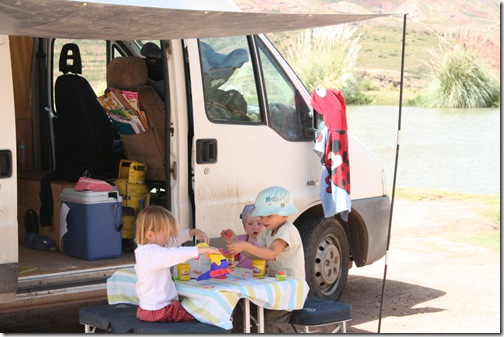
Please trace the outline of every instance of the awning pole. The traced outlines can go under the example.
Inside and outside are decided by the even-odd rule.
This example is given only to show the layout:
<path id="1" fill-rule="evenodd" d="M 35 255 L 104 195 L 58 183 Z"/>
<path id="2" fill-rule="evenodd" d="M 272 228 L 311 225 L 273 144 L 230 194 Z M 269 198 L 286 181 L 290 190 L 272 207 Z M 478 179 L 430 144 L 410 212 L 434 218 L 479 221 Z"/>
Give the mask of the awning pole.
<path id="1" fill-rule="evenodd" d="M 398 124 L 397 134 L 396 149 L 392 190 L 391 205 L 389 218 L 389 222 L 385 260 L 384 273 L 381 294 L 379 317 L 378 326 L 378 333 L 380 333 L 381 327 L 382 312 L 383 306 L 388 262 L 390 242 L 391 235 L 392 221 L 393 209 L 395 197 L 395 191 L 397 175 L 398 161 L 399 155 L 401 123 L 402 111 L 403 90 L 404 74 L 404 69 L 406 32 L 406 28 L 407 14 L 404 14 L 403 23 L 402 53 L 401 60 L 401 71 L 399 103 Z"/>

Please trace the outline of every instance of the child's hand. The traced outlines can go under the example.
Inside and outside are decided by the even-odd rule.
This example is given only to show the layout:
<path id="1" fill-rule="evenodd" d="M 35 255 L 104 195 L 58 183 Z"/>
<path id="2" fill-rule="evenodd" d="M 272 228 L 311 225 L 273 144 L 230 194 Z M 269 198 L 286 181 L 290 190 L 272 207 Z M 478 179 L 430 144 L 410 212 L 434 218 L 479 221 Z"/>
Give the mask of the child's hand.
<path id="1" fill-rule="evenodd" d="M 227 243 L 225 244 L 228 244 L 236 241 L 236 236 L 233 230 L 229 229 L 227 229 L 221 231 L 221 239 Z"/>
<path id="2" fill-rule="evenodd" d="M 200 255 L 203 254 L 207 256 L 210 254 L 220 254 L 220 250 L 218 248 L 212 247 L 198 247 L 198 252 Z"/>
<path id="3" fill-rule="evenodd" d="M 235 254 L 241 253 L 246 247 L 247 243 L 242 241 L 234 241 L 236 242 L 229 243 L 227 244 L 227 248 L 230 253 Z"/>
<path id="4" fill-rule="evenodd" d="M 197 229 L 191 229 L 189 234 L 192 236 L 196 236 L 199 240 L 204 242 L 208 244 L 209 244 L 209 239 L 206 233 L 201 230 Z"/>

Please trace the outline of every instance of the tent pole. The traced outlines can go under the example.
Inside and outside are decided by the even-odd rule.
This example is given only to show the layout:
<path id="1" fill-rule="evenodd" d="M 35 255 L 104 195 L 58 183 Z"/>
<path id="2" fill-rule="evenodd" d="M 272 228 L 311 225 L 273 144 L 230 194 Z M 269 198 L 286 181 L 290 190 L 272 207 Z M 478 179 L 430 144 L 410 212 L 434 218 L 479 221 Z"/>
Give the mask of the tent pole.
<path id="1" fill-rule="evenodd" d="M 403 21 L 402 53 L 401 60 L 401 71 L 400 88 L 399 101 L 398 124 L 397 134 L 396 149 L 393 182 L 392 189 L 391 206 L 390 210 L 389 221 L 386 250 L 384 272 L 381 294 L 379 317 L 378 326 L 378 333 L 380 333 L 385 289 L 386 279 L 388 264 L 389 251 L 391 234 L 392 220 L 394 202 L 395 198 L 395 191 L 397 175 L 400 141 L 401 124 L 402 110 L 403 90 L 404 74 L 404 68 L 405 52 L 406 28 L 407 14 L 404 14 Z"/>

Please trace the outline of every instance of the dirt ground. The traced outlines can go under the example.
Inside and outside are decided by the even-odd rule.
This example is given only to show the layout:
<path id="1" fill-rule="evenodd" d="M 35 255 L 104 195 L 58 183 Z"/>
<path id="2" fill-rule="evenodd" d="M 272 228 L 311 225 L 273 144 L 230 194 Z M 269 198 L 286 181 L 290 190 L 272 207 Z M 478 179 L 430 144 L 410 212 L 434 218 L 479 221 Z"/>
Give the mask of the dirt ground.
<path id="1" fill-rule="evenodd" d="M 395 200 L 390 247 L 388 257 L 384 299 L 380 328 L 380 333 L 501 333 L 501 317 L 500 248 L 487 248 L 472 242 L 467 238 L 486 238 L 490 233 L 499 237 L 500 223 L 479 217 L 475 212 L 475 205 L 467 202 L 449 201 L 441 199 L 417 201 Z M 358 334 L 377 333 L 380 314 L 380 303 L 385 265 L 385 258 L 366 268 L 351 268 L 346 289 L 340 300 L 353 306 L 353 318 L 346 332 Z M 14 314 L 0 314 L 0 333 L 25 333 L 29 332 L 48 333 L 64 332 L 68 333 L 83 332 L 83 326 L 78 323 L 78 309 L 83 306 L 97 304 L 92 303 L 42 310 L 29 310 Z"/>
<path id="2" fill-rule="evenodd" d="M 388 257 L 383 307 L 379 333 L 501 333 L 501 273 L 500 247 L 486 248 L 475 243 L 489 235 L 500 238 L 500 223 L 480 217 L 475 212 L 475 205 L 469 202 L 449 201 L 441 199 L 417 201 L 396 200 L 394 205 L 390 247 Z M 348 327 L 348 333 L 378 333 L 380 310 L 380 304 L 385 266 L 385 258 L 365 268 L 352 268 L 346 288 L 340 300 L 353 305 L 353 318 Z"/>

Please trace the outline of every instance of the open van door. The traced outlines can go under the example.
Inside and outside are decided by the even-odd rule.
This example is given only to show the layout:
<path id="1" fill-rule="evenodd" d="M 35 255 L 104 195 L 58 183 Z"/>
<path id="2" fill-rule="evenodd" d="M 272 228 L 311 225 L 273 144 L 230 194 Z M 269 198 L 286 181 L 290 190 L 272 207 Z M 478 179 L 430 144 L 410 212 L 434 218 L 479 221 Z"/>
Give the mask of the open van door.
<path id="1" fill-rule="evenodd" d="M 205 38 L 189 41 L 188 50 L 191 67 L 192 99 L 194 127 L 193 149 L 194 181 L 194 195 L 197 227 L 204 226 L 210 236 L 218 236 L 221 229 L 229 227 L 238 232 L 242 231 L 239 215 L 243 206 L 254 202 L 258 191 L 269 186 L 279 185 L 297 193 L 295 199 L 298 205 L 309 205 L 318 198 L 318 186 L 309 183 L 319 180 L 318 158 L 313 151 L 313 137 L 310 110 L 306 102 L 308 93 L 298 90 L 304 87 L 285 65 L 278 62 L 283 58 L 274 57 L 264 36 L 235 36 L 237 37 Z M 202 86 L 199 91 L 196 86 Z"/>
<path id="2" fill-rule="evenodd" d="M 0 261 L 0 303 L 14 301 L 17 288 L 18 268 L 18 248 L 17 244 L 18 239 L 17 210 L 17 199 L 16 130 L 13 86 L 9 85 L 4 85 L 0 91 L 0 100 L 2 103 L 2 110 L 13 112 L 11 113 L 2 113 L 0 125 L 0 231 L 2 234 L 0 236 Z M 9 37 L 5 35 L 0 35 L 0 74 L 0 78 L 6 83 L 13 83 L 10 56 Z"/>

